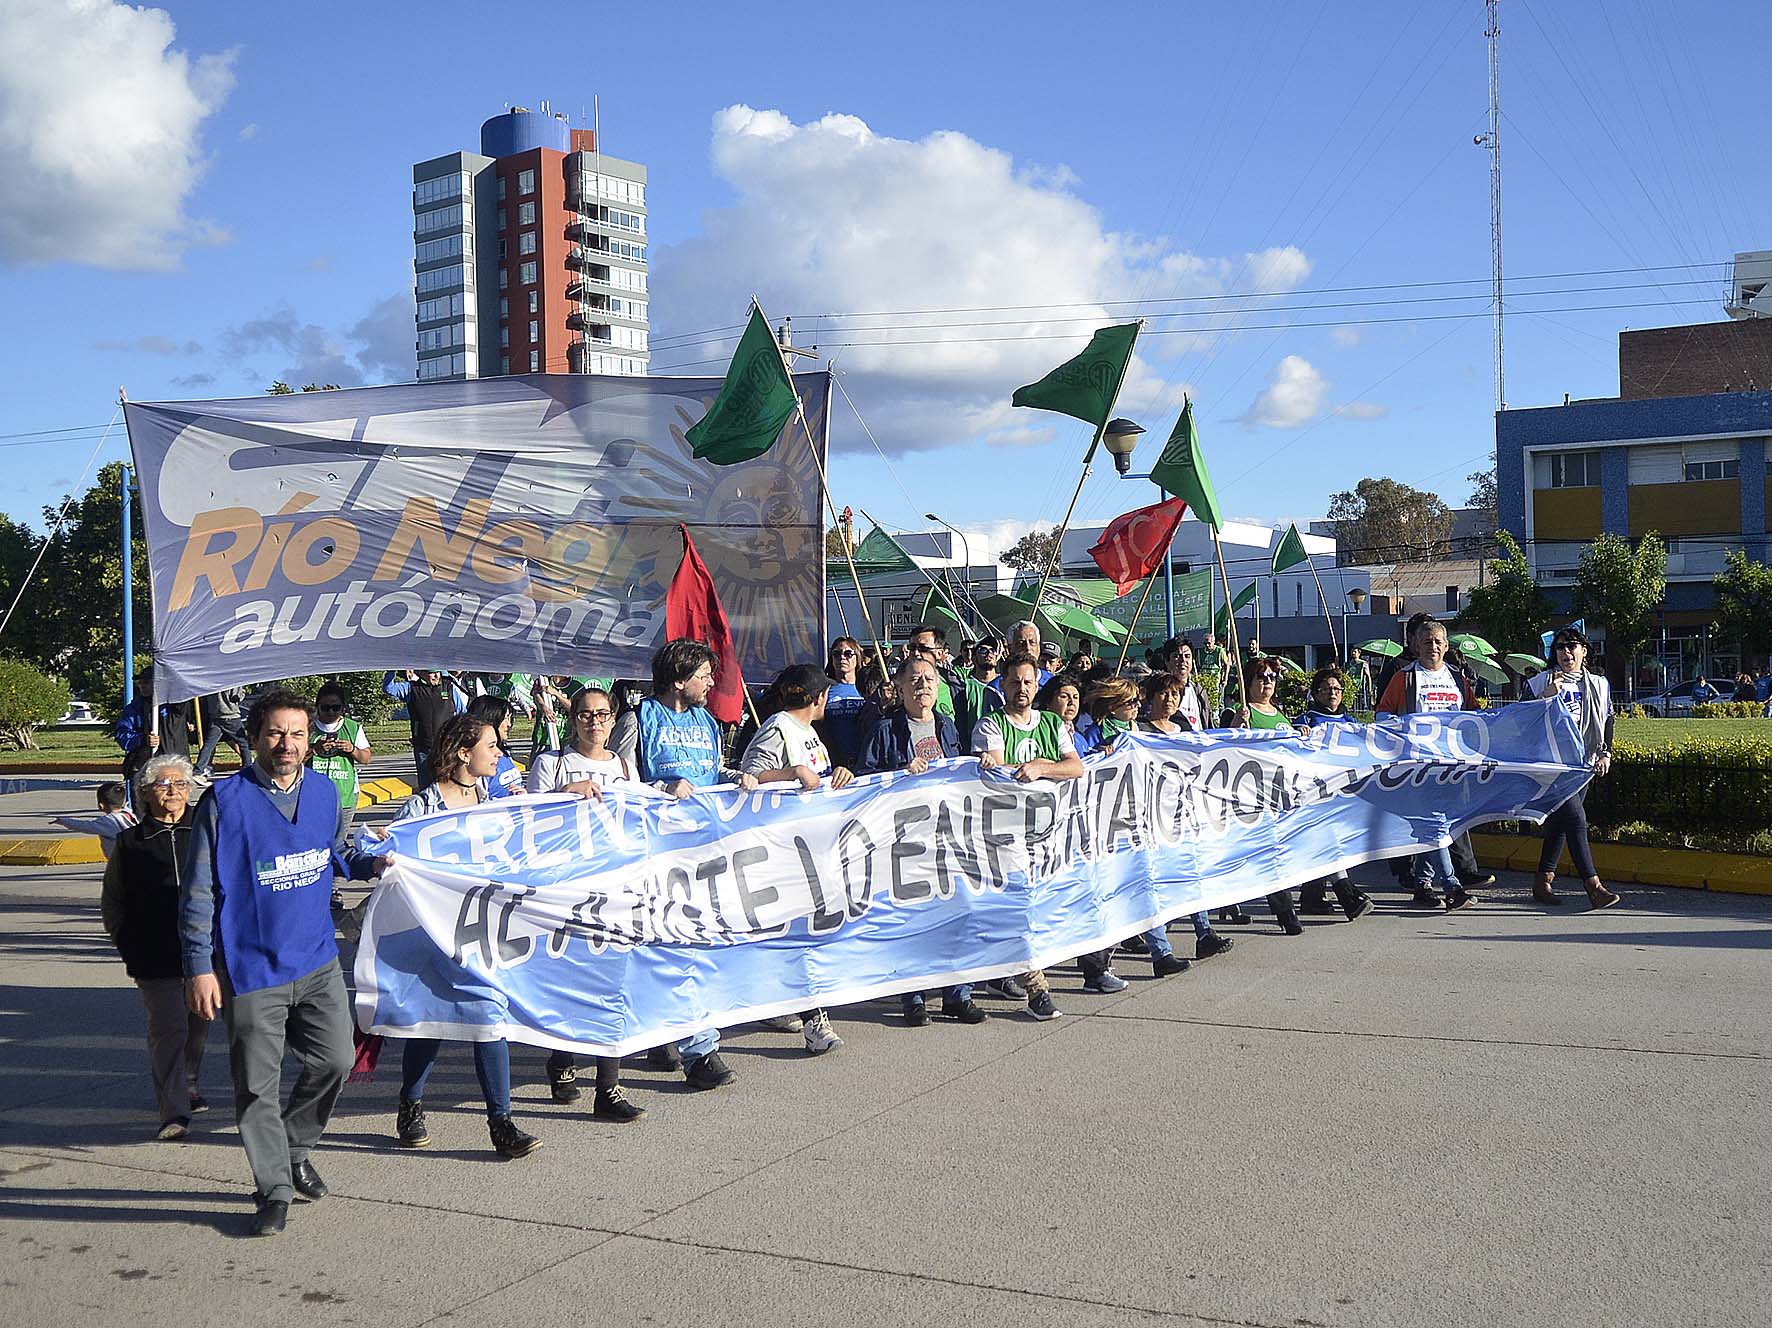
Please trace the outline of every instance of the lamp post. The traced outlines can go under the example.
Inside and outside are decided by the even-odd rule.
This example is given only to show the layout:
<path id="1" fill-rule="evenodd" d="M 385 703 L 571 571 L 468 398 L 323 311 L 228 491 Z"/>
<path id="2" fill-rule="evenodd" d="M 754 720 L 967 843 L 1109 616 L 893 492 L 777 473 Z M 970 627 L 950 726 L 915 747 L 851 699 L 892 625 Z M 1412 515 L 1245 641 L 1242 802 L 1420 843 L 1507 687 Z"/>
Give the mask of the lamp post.
<path id="1" fill-rule="evenodd" d="M 1145 432 L 1142 426 L 1127 418 L 1115 418 L 1107 424 L 1103 437 L 1103 444 L 1113 458 L 1118 478 L 1134 480 L 1151 479 L 1150 472 L 1132 473 L 1130 469 L 1132 454 L 1136 446 L 1137 437 Z M 1172 640 L 1175 635 L 1172 564 L 1173 560 L 1173 534 L 1163 560 L 1163 579 L 1165 630 L 1165 640 Z M 1136 617 L 1129 627 L 1129 633 L 1137 626 Z M 1164 492 L 1159 484 L 1160 497 Z"/>
<path id="2" fill-rule="evenodd" d="M 1344 607 L 1343 614 L 1343 623 L 1342 640 L 1344 655 L 1344 663 L 1351 664 L 1352 645 L 1349 633 L 1349 611 Z M 1363 588 L 1356 587 L 1346 592 L 1346 599 L 1351 604 L 1353 614 L 1358 615 L 1368 594 Z M 1365 699 L 1362 687 L 1361 708 Z"/>
<path id="3" fill-rule="evenodd" d="M 959 536 L 962 544 L 963 556 L 966 564 L 962 571 L 961 582 L 962 598 L 970 604 L 974 602 L 969 575 L 971 563 L 969 541 L 964 531 L 953 525 L 932 512 L 926 512 L 925 518 L 938 524 Z"/>

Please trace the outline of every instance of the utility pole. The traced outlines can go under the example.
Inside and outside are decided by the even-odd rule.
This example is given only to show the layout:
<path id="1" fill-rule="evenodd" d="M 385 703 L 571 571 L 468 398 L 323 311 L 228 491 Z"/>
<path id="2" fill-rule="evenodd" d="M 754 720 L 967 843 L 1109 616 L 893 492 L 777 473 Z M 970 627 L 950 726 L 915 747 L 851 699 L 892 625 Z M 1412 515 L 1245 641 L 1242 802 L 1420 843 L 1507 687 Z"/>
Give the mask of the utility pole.
<path id="1" fill-rule="evenodd" d="M 1489 127 L 1486 133 L 1475 136 L 1474 143 L 1488 148 L 1490 157 L 1490 182 L 1492 262 L 1493 350 L 1497 412 L 1506 410 L 1504 371 L 1503 323 L 1504 319 L 1500 144 L 1499 47 L 1498 0 L 1485 0 L 1487 19 L 1485 34 L 1488 46 L 1489 98 Z"/>

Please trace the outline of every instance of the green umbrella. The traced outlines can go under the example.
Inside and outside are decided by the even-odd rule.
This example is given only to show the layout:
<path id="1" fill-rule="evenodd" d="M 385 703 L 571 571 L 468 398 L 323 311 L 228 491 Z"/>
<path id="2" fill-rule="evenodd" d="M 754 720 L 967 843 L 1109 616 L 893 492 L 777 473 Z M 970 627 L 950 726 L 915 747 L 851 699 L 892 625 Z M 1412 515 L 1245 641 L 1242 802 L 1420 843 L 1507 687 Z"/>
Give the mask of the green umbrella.
<path id="1" fill-rule="evenodd" d="M 1449 637 L 1449 645 L 1468 655 L 1475 654 L 1492 661 L 1497 653 L 1494 647 L 1480 636 L 1468 633 L 1458 633 Z"/>
<path id="2" fill-rule="evenodd" d="M 1366 653 L 1392 657 L 1396 657 L 1402 655 L 1402 648 L 1400 644 L 1391 640 L 1379 638 L 1357 643 L 1354 648 Z"/>
<path id="3" fill-rule="evenodd" d="M 1043 637 L 1061 641 L 1067 633 L 1087 636 L 1110 644 L 1123 640 L 1127 630 L 1076 606 L 1048 602 L 1042 604 L 1036 614 L 1030 600 L 998 593 L 978 599 L 979 611 L 996 626 L 1003 628 L 1016 621 L 1031 619 L 1041 628 Z"/>
<path id="4" fill-rule="evenodd" d="M 1543 671 L 1547 666 L 1546 661 L 1536 656 L 1522 652 L 1507 653 L 1503 658 L 1503 663 L 1518 672 L 1523 672 L 1527 667 Z"/>
<path id="5" fill-rule="evenodd" d="M 1506 685 L 1512 681 L 1505 672 L 1494 663 L 1475 654 L 1466 656 L 1466 665 L 1476 676 L 1493 685 Z"/>
<path id="6" fill-rule="evenodd" d="M 1283 670 L 1294 673 L 1303 674 L 1305 670 L 1302 665 L 1288 657 L 1281 655 L 1276 657 Z"/>
<path id="7" fill-rule="evenodd" d="M 1042 606 L 1041 615 L 1063 630 L 1110 643 L 1116 643 L 1125 637 L 1128 630 L 1081 608 L 1067 605 Z"/>

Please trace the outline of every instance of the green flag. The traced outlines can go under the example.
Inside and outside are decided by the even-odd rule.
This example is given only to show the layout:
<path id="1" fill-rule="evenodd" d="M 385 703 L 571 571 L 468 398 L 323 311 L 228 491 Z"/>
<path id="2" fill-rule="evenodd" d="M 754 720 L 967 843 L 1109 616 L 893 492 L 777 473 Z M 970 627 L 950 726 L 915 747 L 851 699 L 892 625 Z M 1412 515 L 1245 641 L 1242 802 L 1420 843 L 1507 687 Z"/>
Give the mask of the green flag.
<path id="1" fill-rule="evenodd" d="M 1012 396 L 1012 405 L 1053 411 L 1074 417 L 1094 425 L 1098 437 L 1113 410 L 1140 326 L 1138 322 L 1097 329 L 1085 350 L 1035 383 L 1018 388 Z"/>
<path id="2" fill-rule="evenodd" d="M 1186 399 L 1182 412 L 1156 464 L 1150 474 L 1150 479 L 1168 493 L 1185 501 L 1192 512 L 1216 531 L 1223 526 L 1223 516 L 1205 465 L 1193 419 L 1191 399 Z"/>
<path id="3" fill-rule="evenodd" d="M 1277 574 L 1292 567 L 1309 561 L 1309 557 L 1303 545 L 1300 533 L 1294 522 L 1289 528 L 1276 547 L 1272 559 L 1272 574 Z"/>
<path id="4" fill-rule="evenodd" d="M 753 304 L 749 321 L 731 361 L 718 397 L 703 418 L 685 433 L 696 458 L 727 466 L 759 457 L 772 446 L 795 409 L 796 397 L 781 355 L 759 306 Z"/>
<path id="5" fill-rule="evenodd" d="M 852 556 L 859 574 L 872 574 L 914 571 L 916 564 L 906 550 L 888 533 L 876 525 L 865 539 L 855 547 Z"/>
<path id="6" fill-rule="evenodd" d="M 1214 624 L 1215 635 L 1222 640 L 1228 636 L 1230 625 L 1230 617 L 1237 611 L 1246 606 L 1255 598 L 1257 587 L 1256 581 L 1252 580 L 1238 593 L 1230 606 L 1220 606 Z"/>

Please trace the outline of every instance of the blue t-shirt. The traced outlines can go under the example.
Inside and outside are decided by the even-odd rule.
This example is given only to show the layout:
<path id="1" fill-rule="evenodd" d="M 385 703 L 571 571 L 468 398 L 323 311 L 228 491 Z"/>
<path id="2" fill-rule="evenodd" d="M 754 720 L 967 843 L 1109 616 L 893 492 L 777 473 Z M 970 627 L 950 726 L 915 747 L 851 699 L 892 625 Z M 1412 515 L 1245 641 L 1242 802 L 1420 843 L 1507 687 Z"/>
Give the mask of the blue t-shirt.
<path id="1" fill-rule="evenodd" d="M 636 753 L 640 777 L 648 782 L 665 783 L 681 779 L 696 787 L 706 787 L 720 782 L 721 745 L 717 722 L 705 708 L 695 707 L 680 713 L 649 696 L 638 707 L 638 735 Z"/>
<path id="2" fill-rule="evenodd" d="M 486 782 L 488 797 L 499 798 L 523 792 L 525 785 L 525 774 L 516 764 L 509 754 L 502 750 L 496 770 Z"/>
<path id="3" fill-rule="evenodd" d="M 824 737 L 833 759 L 838 765 L 851 766 L 860 746 L 861 738 L 861 713 L 866 702 L 855 683 L 833 682 L 827 693 L 825 716 L 822 725 Z"/>

